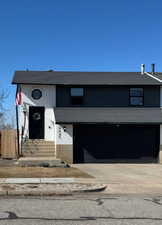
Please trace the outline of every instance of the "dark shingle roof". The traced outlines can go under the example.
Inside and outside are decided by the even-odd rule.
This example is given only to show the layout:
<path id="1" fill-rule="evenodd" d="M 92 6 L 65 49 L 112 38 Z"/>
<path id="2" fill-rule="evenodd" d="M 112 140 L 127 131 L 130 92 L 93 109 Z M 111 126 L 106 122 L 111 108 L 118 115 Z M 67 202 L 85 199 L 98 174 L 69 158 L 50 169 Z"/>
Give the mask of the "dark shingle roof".
<path id="1" fill-rule="evenodd" d="M 55 71 L 51 72 L 47 71 L 16 71 L 14 75 L 12 83 L 15 84 L 45 84 L 72 85 L 161 85 L 161 83 L 145 74 L 143 75 L 142 76 L 140 72 L 65 72 Z"/>
<path id="2" fill-rule="evenodd" d="M 162 109 L 158 108 L 107 108 L 81 108 L 77 107 L 65 108 L 60 107 L 56 108 L 55 107 L 55 112 L 56 122 L 59 123 L 129 123 L 141 123 L 158 124 L 162 123 Z"/>

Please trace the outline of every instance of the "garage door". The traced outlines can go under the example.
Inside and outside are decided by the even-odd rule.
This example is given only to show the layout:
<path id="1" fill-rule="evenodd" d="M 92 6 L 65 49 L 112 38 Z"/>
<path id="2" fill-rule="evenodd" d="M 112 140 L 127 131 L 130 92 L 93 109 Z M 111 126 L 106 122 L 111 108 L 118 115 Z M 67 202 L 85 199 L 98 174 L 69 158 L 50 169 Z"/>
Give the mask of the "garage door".
<path id="1" fill-rule="evenodd" d="M 96 163 L 117 162 L 121 161 L 122 162 L 152 162 L 156 161 L 158 157 L 159 147 L 159 141 L 160 129 L 159 125 L 149 126 L 151 125 L 74 125 L 74 163 Z"/>

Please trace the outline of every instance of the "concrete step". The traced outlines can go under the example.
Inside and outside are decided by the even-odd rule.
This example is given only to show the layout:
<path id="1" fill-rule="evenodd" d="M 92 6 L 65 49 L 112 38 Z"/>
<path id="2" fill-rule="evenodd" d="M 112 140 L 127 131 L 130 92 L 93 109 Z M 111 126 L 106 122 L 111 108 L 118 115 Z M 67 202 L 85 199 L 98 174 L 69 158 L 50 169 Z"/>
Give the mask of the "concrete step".
<path id="1" fill-rule="evenodd" d="M 44 149 L 42 148 L 49 149 L 54 149 L 55 147 L 55 145 L 22 145 L 22 149 Z"/>
<path id="2" fill-rule="evenodd" d="M 26 140 L 28 141 L 24 141 L 23 144 L 27 144 L 31 145 L 29 144 L 38 145 L 43 145 L 41 144 L 48 145 L 54 145 L 54 142 L 53 141 L 49 141 L 39 140 L 41 141 L 34 140 L 36 141 Z"/>
<path id="3" fill-rule="evenodd" d="M 55 154 L 55 151 L 36 151 L 38 152 L 32 151 L 23 151 L 22 154 L 25 155 L 40 155 L 38 154 L 46 155 L 50 155 Z"/>
<path id="4" fill-rule="evenodd" d="M 24 145 L 54 145 L 54 142 L 23 142 Z"/>
<path id="5" fill-rule="evenodd" d="M 32 152 L 26 152 L 22 154 L 24 155 L 22 156 L 30 156 L 28 157 L 32 156 L 30 157 L 35 156 L 42 156 L 46 157 L 47 155 L 47 157 L 50 156 L 55 156 L 55 153 L 53 152 L 42 152 L 38 153 Z"/>
<path id="6" fill-rule="evenodd" d="M 37 140 L 30 140 L 30 139 L 25 142 L 24 142 L 22 146 L 22 150 L 23 156 L 28 157 L 54 157 L 55 155 L 55 145 L 53 141 Z"/>
<path id="7" fill-rule="evenodd" d="M 23 166 L 49 166 L 51 167 L 56 166 L 62 166 L 60 167 L 64 166 L 61 162 L 61 160 L 59 159 L 54 158 L 56 157 L 21 157 L 20 159 L 19 157 L 18 164 L 18 165 Z"/>
<path id="8" fill-rule="evenodd" d="M 41 151 L 23 151 L 24 154 L 37 154 L 41 153 L 44 154 L 42 153 L 47 154 L 50 153 L 48 154 L 55 153 L 55 151 L 53 150 L 51 151 L 47 150 L 43 150 Z"/>
<path id="9" fill-rule="evenodd" d="M 26 147 L 25 149 L 23 146 L 22 151 L 26 151 L 24 152 L 29 151 L 36 151 L 34 152 L 43 151 L 54 151 L 55 150 L 54 146 L 52 149 L 52 147 L 50 148 L 42 147 L 37 148 L 31 147 L 33 148 Z"/>
<path id="10" fill-rule="evenodd" d="M 48 156 L 49 155 L 50 156 L 55 154 L 55 152 L 24 152 L 21 154 L 26 155 L 30 155 L 28 156 L 33 155 L 38 156 L 39 155 Z"/>
<path id="11" fill-rule="evenodd" d="M 30 154 L 25 155 L 27 154 L 23 155 L 23 157 L 31 157 L 31 158 L 35 157 L 33 158 L 38 157 L 55 157 L 55 154 L 45 154 L 47 155 L 43 154 L 37 154 L 39 155 L 33 154 L 34 155 Z"/>
<path id="12" fill-rule="evenodd" d="M 54 153 L 56 151 L 52 150 L 53 151 L 45 150 L 37 151 L 33 151 L 27 150 L 29 151 L 23 151 L 23 153 L 34 153 L 32 154 L 36 153 L 34 154 L 40 153 L 44 153 L 45 154 L 50 153 Z"/>
<path id="13" fill-rule="evenodd" d="M 53 144 L 47 144 L 49 145 L 45 144 L 41 144 L 37 145 L 31 144 L 24 144 L 21 146 L 26 147 L 41 147 L 39 146 L 48 147 L 52 147 L 56 145 Z"/>
<path id="14" fill-rule="evenodd" d="M 38 146 L 30 145 L 25 145 L 21 147 L 24 148 L 55 148 L 55 145 L 36 145 Z"/>

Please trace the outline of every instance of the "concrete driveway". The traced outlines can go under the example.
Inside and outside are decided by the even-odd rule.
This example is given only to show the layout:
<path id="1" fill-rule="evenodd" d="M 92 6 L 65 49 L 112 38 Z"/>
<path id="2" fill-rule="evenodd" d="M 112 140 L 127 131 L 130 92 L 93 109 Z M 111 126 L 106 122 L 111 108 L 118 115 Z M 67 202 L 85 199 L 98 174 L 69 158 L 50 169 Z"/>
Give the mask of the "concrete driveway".
<path id="1" fill-rule="evenodd" d="M 127 194 L 132 193 L 137 194 L 135 193 L 142 194 L 162 194 L 162 165 L 160 164 L 74 164 L 73 166 L 78 168 L 82 170 L 95 177 L 95 179 L 90 181 L 93 182 L 98 182 L 102 183 L 107 184 L 108 188 L 106 190 L 107 193 L 114 194 Z M 85 180 L 81 180 L 82 182 L 86 182 Z"/>

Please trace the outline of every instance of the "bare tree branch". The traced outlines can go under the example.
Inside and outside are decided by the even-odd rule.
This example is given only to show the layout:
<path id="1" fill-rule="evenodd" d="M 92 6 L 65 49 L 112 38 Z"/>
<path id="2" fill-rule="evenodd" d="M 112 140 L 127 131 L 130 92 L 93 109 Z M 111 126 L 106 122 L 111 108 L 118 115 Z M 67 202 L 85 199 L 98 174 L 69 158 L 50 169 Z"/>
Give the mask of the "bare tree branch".
<path id="1" fill-rule="evenodd" d="M 9 96 L 9 91 L 1 90 L 0 93 L 0 129 L 3 129 L 7 127 L 11 127 L 11 126 L 8 122 L 6 117 L 7 113 L 8 110 L 6 109 L 4 105 L 6 101 Z"/>

